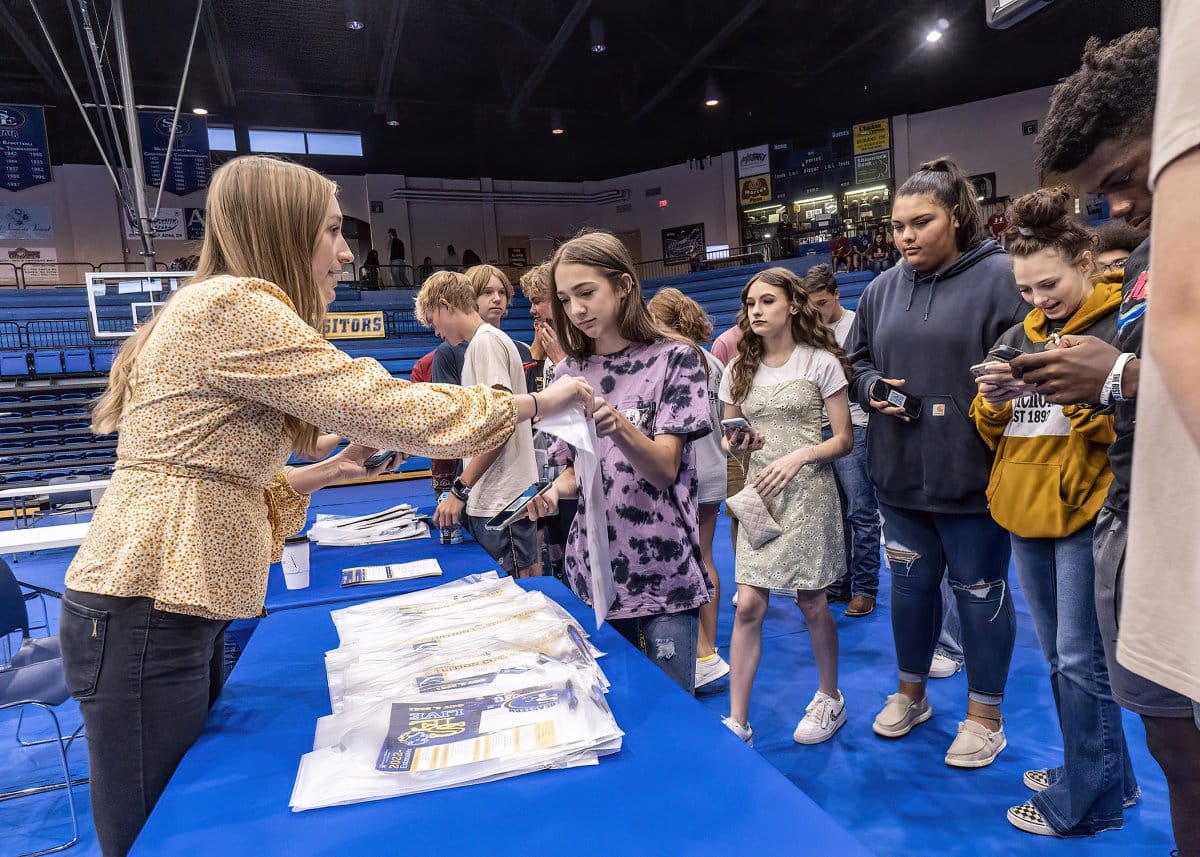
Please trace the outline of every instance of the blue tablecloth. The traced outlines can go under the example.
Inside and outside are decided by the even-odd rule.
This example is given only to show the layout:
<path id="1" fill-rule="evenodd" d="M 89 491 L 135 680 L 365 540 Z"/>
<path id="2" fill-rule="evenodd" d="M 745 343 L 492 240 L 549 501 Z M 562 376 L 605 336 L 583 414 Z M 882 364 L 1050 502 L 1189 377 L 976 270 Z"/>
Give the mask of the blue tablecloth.
<path id="1" fill-rule="evenodd" d="M 203 735 L 186 755 L 135 844 L 134 855 L 279 854 L 295 855 L 422 854 L 479 855 L 504 854 L 615 857 L 694 855 L 835 853 L 842 857 L 871 853 L 782 775 L 729 732 L 712 713 L 682 691 L 607 625 L 594 634 L 594 642 L 609 654 L 601 662 L 612 684 L 609 701 L 625 736 L 622 750 L 593 767 L 537 773 L 488 784 L 292 814 L 288 804 L 300 756 L 311 749 L 316 717 L 330 712 L 321 653 L 338 643 L 327 606 L 282 611 L 264 619 L 212 711 Z M 590 610 L 555 580 L 542 578 L 522 582 L 557 599 L 590 629 Z"/>
<path id="2" fill-rule="evenodd" d="M 326 546 L 312 543 L 310 557 L 310 586 L 304 589 L 287 590 L 281 566 L 275 563 L 270 568 L 265 606 L 268 613 L 304 607 L 387 596 L 422 589 L 473 573 L 490 570 L 500 571 L 498 564 L 473 540 L 457 545 L 442 545 L 434 529 L 432 538 L 352 547 Z M 444 571 L 440 577 L 364 585 L 344 588 L 340 585 L 342 568 L 400 563 L 425 558 L 436 558 Z"/>

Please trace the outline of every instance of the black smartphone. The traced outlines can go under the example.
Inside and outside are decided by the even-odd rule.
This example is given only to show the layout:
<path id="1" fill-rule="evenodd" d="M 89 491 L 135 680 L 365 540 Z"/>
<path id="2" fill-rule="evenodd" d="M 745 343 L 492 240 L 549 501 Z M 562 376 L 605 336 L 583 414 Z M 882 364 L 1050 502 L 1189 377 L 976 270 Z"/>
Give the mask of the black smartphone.
<path id="1" fill-rule="evenodd" d="M 545 493 L 553 485 L 552 481 L 542 484 L 536 484 L 532 485 L 486 523 L 485 529 L 495 531 L 505 529 L 517 521 L 525 517 L 525 513 L 528 505 L 533 499 Z"/>
<path id="2" fill-rule="evenodd" d="M 986 358 L 985 362 L 1009 362 L 1013 359 L 1026 353 L 1020 349 L 1009 345 L 999 345 L 989 351 Z"/>
<path id="3" fill-rule="evenodd" d="M 381 450 L 376 453 L 364 461 L 363 465 L 366 470 L 373 470 L 387 463 L 394 463 L 394 459 L 398 456 L 402 456 L 403 454 L 393 450 Z"/>
<path id="4" fill-rule="evenodd" d="M 902 408 L 911 419 L 919 419 L 922 412 L 922 400 L 914 395 L 904 393 L 885 383 L 881 378 L 874 382 L 870 390 L 870 397 L 878 401 L 882 401 L 892 406 Z"/>

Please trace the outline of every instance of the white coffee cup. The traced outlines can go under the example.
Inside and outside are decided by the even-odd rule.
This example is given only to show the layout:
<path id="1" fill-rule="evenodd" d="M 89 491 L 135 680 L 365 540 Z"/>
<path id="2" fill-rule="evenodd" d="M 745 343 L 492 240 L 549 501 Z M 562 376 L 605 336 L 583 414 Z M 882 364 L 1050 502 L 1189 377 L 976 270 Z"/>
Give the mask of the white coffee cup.
<path id="1" fill-rule="evenodd" d="M 282 557 L 282 566 L 286 588 L 290 590 L 306 589 L 310 584 L 310 542 L 305 538 L 301 540 L 285 542 Z"/>

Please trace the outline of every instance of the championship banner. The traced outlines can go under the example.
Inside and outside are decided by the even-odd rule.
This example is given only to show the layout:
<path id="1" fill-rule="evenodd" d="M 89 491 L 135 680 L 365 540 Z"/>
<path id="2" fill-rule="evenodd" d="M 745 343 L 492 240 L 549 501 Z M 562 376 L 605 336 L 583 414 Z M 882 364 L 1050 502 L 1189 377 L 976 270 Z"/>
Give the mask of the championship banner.
<path id="1" fill-rule="evenodd" d="M 153 111 L 139 111 L 138 116 L 146 180 L 149 185 L 156 187 L 165 180 L 165 189 L 177 195 L 185 195 L 208 187 L 211 170 L 207 126 L 204 117 L 182 115 L 173 123 L 173 113 Z M 170 163 L 165 163 L 172 132 L 175 136 Z"/>
<path id="2" fill-rule="evenodd" d="M 351 339 L 382 338 L 386 337 L 383 311 L 328 313 L 325 318 L 324 327 L 324 338 L 329 339 Z"/>
<path id="3" fill-rule="evenodd" d="M 0 104 L 0 187 L 12 191 L 21 190 L 51 181 L 51 169 L 43 108 L 36 106 Z"/>
<path id="4" fill-rule="evenodd" d="M 890 148 L 890 120 L 882 119 L 870 122 L 853 125 L 853 150 L 855 155 Z"/>

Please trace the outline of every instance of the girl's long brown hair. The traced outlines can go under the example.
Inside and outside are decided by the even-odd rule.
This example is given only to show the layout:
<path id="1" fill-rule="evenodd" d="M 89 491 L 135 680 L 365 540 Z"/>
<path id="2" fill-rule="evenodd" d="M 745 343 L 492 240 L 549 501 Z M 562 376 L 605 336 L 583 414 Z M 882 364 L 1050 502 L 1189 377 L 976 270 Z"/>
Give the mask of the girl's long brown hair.
<path id="1" fill-rule="evenodd" d="M 585 265 L 600 271 L 616 292 L 620 294 L 623 275 L 628 276 L 631 286 L 628 292 L 622 297 L 617 322 L 621 337 L 632 342 L 651 343 L 666 339 L 688 345 L 699 351 L 694 343 L 655 321 L 647 309 L 635 265 L 626 247 L 610 232 L 585 229 L 559 247 L 549 263 L 550 299 L 556 329 L 564 349 L 569 356 L 582 360 L 594 354 L 594 341 L 576 328 L 567 317 L 555 286 L 557 266 L 564 263 Z M 699 353 L 702 367 L 708 365 Z"/>
<path id="2" fill-rule="evenodd" d="M 743 309 L 739 314 L 738 325 L 742 332 L 738 347 L 738 355 L 731 368 L 731 393 L 735 402 L 741 403 L 750 391 L 754 377 L 763 360 L 764 340 L 752 329 L 745 305 L 750 287 L 760 281 L 783 292 L 789 306 L 796 309 L 791 322 L 791 334 L 794 342 L 830 352 L 839 360 L 847 377 L 851 375 L 850 365 L 831 328 L 824 324 L 810 302 L 801 278 L 788 268 L 772 267 L 762 271 L 752 277 L 741 292 L 741 304 Z"/>
<path id="3" fill-rule="evenodd" d="M 242 156 L 229 161 L 214 172 L 208 191 L 205 233 L 195 277 L 185 286 L 221 275 L 262 279 L 279 287 L 292 302 L 298 315 L 315 330 L 322 331 L 326 308 L 312 270 L 312 255 L 331 200 L 337 194 L 337 185 L 311 169 L 278 159 L 259 156 Z M 124 409 L 136 386 L 138 357 L 163 314 L 162 310 L 124 342 L 113 363 L 107 388 L 92 412 L 92 429 L 97 435 L 118 431 Z M 294 450 L 312 450 L 318 436 L 317 428 L 292 415 L 285 415 L 284 429 Z"/>

